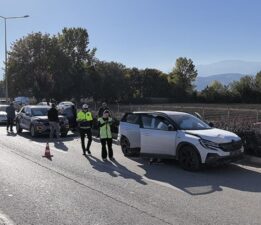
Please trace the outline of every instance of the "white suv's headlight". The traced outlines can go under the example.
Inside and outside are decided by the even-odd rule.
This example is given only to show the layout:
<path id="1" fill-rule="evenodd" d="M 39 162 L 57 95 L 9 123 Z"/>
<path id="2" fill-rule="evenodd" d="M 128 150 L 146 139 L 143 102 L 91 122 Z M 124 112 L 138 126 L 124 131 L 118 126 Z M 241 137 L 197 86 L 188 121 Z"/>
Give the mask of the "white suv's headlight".
<path id="1" fill-rule="evenodd" d="M 220 149 L 220 147 L 218 143 L 214 143 L 214 142 L 203 139 L 199 139 L 200 144 L 205 148 L 209 149 L 216 150 Z"/>

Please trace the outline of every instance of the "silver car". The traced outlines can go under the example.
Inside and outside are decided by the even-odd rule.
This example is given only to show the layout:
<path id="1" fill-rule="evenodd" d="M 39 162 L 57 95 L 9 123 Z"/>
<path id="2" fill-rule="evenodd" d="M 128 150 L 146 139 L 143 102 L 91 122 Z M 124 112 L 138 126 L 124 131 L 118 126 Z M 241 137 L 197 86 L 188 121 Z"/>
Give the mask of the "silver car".
<path id="1" fill-rule="evenodd" d="M 37 105 L 33 106 L 27 105 L 29 106 L 24 106 L 17 115 L 16 120 L 16 125 L 17 133 L 21 133 L 23 129 L 26 130 L 30 131 L 31 136 L 34 137 L 38 135 L 45 134 L 49 134 L 50 130 L 50 128 L 48 118 L 48 112 L 51 107 L 49 106 L 39 106 Z M 63 116 L 59 115 L 60 128 L 61 136 L 66 137 L 69 130 L 69 123 L 67 118 Z"/>
<path id="2" fill-rule="evenodd" d="M 6 108 L 9 106 L 7 105 L 0 105 L 0 124 L 6 124 L 7 122 L 7 117 Z"/>

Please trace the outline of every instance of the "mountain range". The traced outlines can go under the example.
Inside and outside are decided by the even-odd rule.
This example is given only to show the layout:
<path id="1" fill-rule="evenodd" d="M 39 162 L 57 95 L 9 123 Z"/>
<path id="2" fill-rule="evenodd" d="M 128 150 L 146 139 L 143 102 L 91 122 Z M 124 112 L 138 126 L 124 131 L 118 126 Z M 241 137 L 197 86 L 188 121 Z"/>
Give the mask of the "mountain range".
<path id="1" fill-rule="evenodd" d="M 199 91 L 203 90 L 206 86 L 210 85 L 215 80 L 220 82 L 224 85 L 227 85 L 233 82 L 233 81 L 237 81 L 240 80 L 241 77 L 245 76 L 244 74 L 236 73 L 227 73 L 225 74 L 220 74 L 208 76 L 201 76 L 197 77 L 195 82 L 194 84 L 196 85 L 196 89 Z"/>
<path id="2" fill-rule="evenodd" d="M 222 61 L 210 64 L 202 65 L 198 65 L 197 68 L 198 72 L 198 76 L 195 82 L 196 88 L 196 89 L 200 91 L 204 89 L 207 85 L 209 85 L 214 81 L 216 80 L 220 82 L 225 85 L 227 85 L 233 82 L 234 81 L 238 81 L 242 77 L 246 75 L 250 75 L 254 76 L 257 72 L 261 71 L 261 62 L 253 61 L 231 60 L 224 60 L 226 61 Z"/>

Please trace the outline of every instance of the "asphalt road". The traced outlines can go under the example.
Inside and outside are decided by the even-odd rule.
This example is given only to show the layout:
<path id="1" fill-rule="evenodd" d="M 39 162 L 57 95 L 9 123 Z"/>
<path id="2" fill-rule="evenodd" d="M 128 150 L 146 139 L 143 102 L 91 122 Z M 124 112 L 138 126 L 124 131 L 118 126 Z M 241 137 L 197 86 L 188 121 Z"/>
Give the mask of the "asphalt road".
<path id="1" fill-rule="evenodd" d="M 149 165 L 147 160 L 136 158 L 127 158 L 122 155 L 119 146 L 113 145 L 116 162 L 101 162 L 101 144 L 94 140 L 91 148 L 92 156 L 82 157 L 79 138 L 72 134 L 59 143 L 50 143 L 50 148 L 53 155 L 52 160 L 42 157 L 47 138 L 39 138 L 31 139 L 29 133 L 25 132 L 21 135 L 7 135 L 5 128 L 0 126 L 0 225 L 7 224 L 31 224 L 36 225 L 63 224 L 74 225 L 79 224 L 98 225 L 109 224 L 118 225 L 131 224 L 140 225 L 183 224 L 187 225 L 200 224 L 261 224 L 261 168 L 242 165 L 233 165 L 216 168 L 206 168 L 199 172 L 195 173 L 185 171 L 180 168 L 177 163 L 171 161 L 157 164 Z"/>

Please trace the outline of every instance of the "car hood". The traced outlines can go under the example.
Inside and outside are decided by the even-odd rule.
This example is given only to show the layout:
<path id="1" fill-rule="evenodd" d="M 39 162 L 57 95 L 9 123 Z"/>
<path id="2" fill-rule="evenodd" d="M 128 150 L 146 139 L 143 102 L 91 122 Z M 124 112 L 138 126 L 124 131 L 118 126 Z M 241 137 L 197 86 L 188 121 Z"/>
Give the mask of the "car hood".
<path id="1" fill-rule="evenodd" d="M 0 115 L 5 115 L 6 117 L 7 113 L 3 111 L 2 111 L 0 111 Z"/>
<path id="2" fill-rule="evenodd" d="M 32 120 L 37 120 L 48 121 L 48 116 L 36 116 L 32 117 Z M 59 116 L 59 120 L 61 120 L 65 118 L 64 116 L 59 115 L 58 118 Z"/>
<path id="3" fill-rule="evenodd" d="M 197 136 L 203 139 L 214 142 L 219 144 L 223 143 L 227 143 L 233 141 L 233 140 L 236 141 L 242 140 L 237 135 L 231 132 L 220 129 L 214 128 L 213 129 L 201 130 L 185 130 L 185 133 Z"/>
<path id="4" fill-rule="evenodd" d="M 34 116 L 33 118 L 32 116 L 32 121 L 36 120 L 47 121 L 48 121 L 48 117 L 46 116 Z"/>

